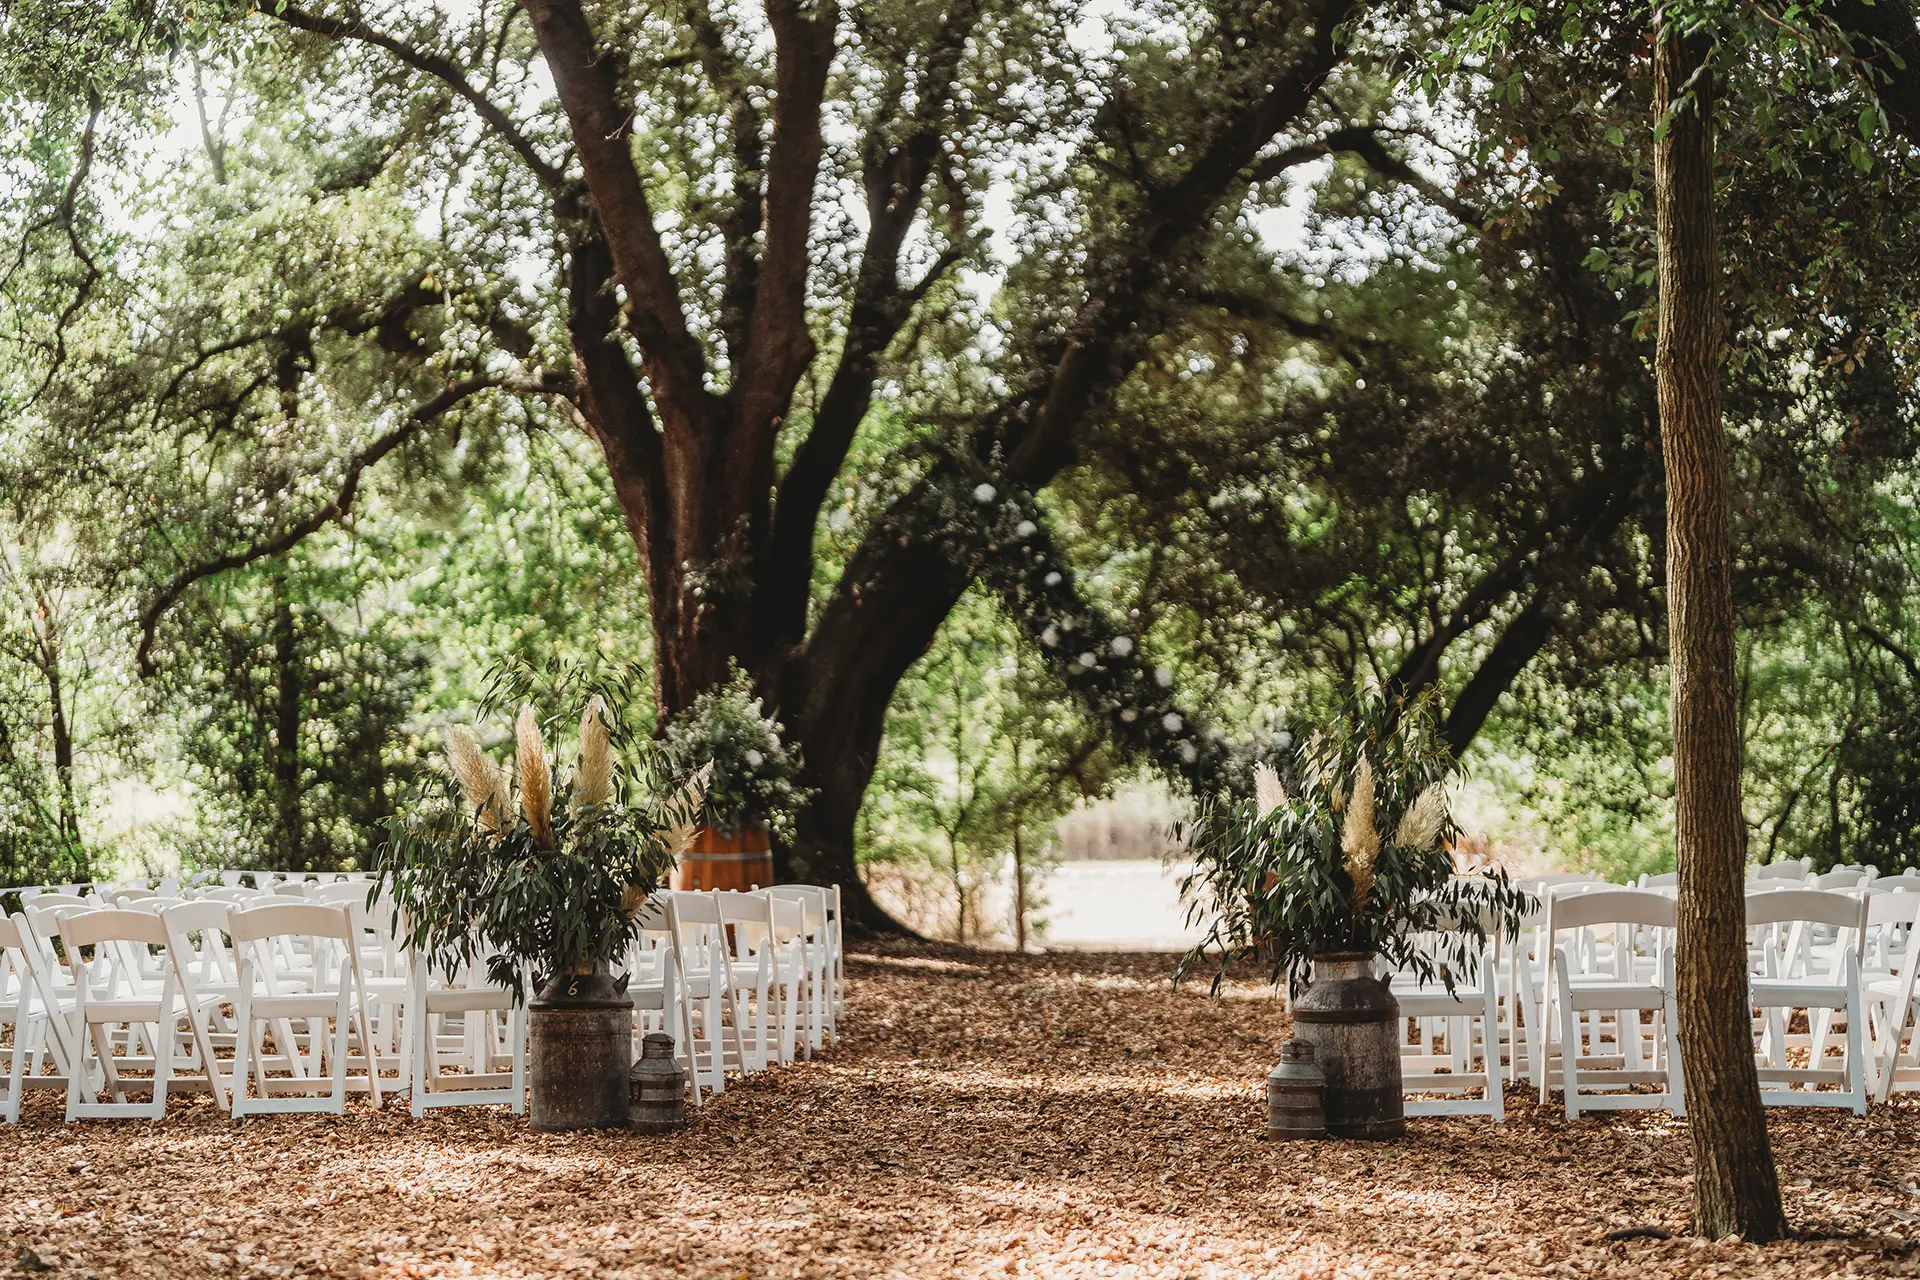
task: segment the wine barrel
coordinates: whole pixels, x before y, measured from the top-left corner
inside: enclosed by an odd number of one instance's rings
[[[1405,1126],[1397,1003],[1387,983],[1374,976],[1372,954],[1338,953],[1314,958],[1311,983],[1294,1005],[1295,1036],[1313,1045],[1314,1057],[1325,1075],[1324,1107],[1327,1132],[1334,1137],[1390,1140],[1404,1135]]]
[[[711,828],[700,828],[693,837],[690,848],[682,855],[674,873],[673,888],[690,891],[739,890],[770,886],[774,881],[772,854],[766,828],[755,825],[730,835]]]

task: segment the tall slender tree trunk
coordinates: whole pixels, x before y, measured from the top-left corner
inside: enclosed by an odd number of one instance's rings
[[[275,605],[273,635],[275,652],[276,692],[272,770],[275,811],[275,856],[282,870],[304,870],[303,828],[299,782],[299,739],[302,716],[302,684],[295,622],[284,576],[276,574],[273,581]]]
[[[73,728],[65,700],[62,666],[62,647],[50,616],[43,644],[44,670],[49,702],[49,724],[53,745],[55,771],[59,802],[59,829],[77,859],[76,876],[83,881],[91,878],[90,860],[87,856],[81,834],[78,800],[74,777],[75,763]]]
[[[1678,1040],[1683,1061],[1694,1169],[1693,1230],[1711,1238],[1735,1234],[1760,1243],[1781,1237],[1785,1222],[1759,1091],[1752,1046],[1744,914],[1745,827],[1741,803],[1741,758],[1735,682],[1736,646],[1731,591],[1727,464],[1720,385],[1724,355],[1724,322],[1719,299],[1709,32],[1685,32],[1670,9],[1657,15],[1654,110],[1665,123],[1655,151],[1659,287],[1657,382],[1667,482],[1668,598],[1678,860]]]

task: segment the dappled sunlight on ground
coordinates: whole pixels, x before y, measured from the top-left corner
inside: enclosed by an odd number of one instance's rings
[[[60,1124],[57,1097],[32,1096],[22,1127],[0,1132],[6,1191],[0,1198],[0,1267],[27,1250],[65,1276],[749,1276],[1337,1277],[1539,1275],[1815,1277],[1920,1273],[1920,1104],[1904,1102],[1869,1115],[1774,1113],[1771,1124],[1795,1224],[1811,1234],[1768,1249],[1681,1239],[1688,1190],[1685,1126],[1653,1113],[1569,1121],[1513,1089],[1507,1125],[1465,1119],[1412,1121],[1406,1142],[1384,1145],[1262,1142],[1264,1074],[1289,1028],[1264,984],[1232,984],[1236,999],[1209,1000],[1204,983],[1170,987],[1171,956],[1015,955],[900,946],[851,957],[847,1041],[827,1057],[738,1084],[672,1138],[537,1135],[499,1110],[440,1112],[418,1123],[397,1112],[223,1122],[206,1099],[188,1099],[163,1123]],[[1649,1226],[1676,1239],[1609,1239],[1609,1233]]]

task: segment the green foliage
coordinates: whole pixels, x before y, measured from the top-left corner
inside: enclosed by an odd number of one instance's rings
[[[684,712],[667,722],[660,745],[667,771],[678,776],[688,776],[711,765],[705,813],[707,824],[729,835],[762,824],[781,842],[791,838],[794,815],[811,793],[796,782],[801,765],[799,750],[783,741],[783,726],[764,712],[762,700],[754,695],[750,678],[735,667],[728,681],[701,694]]]
[[[1105,794],[1122,764],[1102,720],[1085,715],[1060,677],[993,599],[977,588],[961,601],[928,651],[906,677],[889,711],[883,750],[859,827],[865,860],[890,864],[913,876],[923,872],[947,889],[947,909],[934,913],[955,940],[970,941],[998,934],[1003,922],[983,918],[985,891],[991,881],[1018,878],[1013,898],[1036,914],[1028,897],[1051,859],[1054,823],[1079,799]],[[1017,918],[1005,931],[1018,940],[1030,924]]]
[[[1340,953],[1378,953],[1394,966],[1452,986],[1456,974],[1466,971],[1490,935],[1515,936],[1528,901],[1500,872],[1455,878],[1448,843],[1458,833],[1440,798],[1454,763],[1435,735],[1429,699],[1399,701],[1361,696],[1352,701],[1342,715],[1301,742],[1282,781],[1285,797],[1212,797],[1182,830],[1196,864],[1184,887],[1200,912],[1216,916],[1209,937],[1182,958],[1182,975],[1217,954],[1216,989],[1235,960],[1258,959],[1298,989],[1316,956]],[[1437,955],[1420,945],[1422,935],[1438,938]]]
[[[175,846],[182,866],[310,871],[364,868],[418,767],[415,746],[404,727],[427,683],[427,648],[390,612],[360,616],[352,575],[303,555],[293,564],[270,564],[232,576],[210,600],[196,629],[199,645],[167,669],[159,693],[178,712],[179,754],[185,777],[196,788],[196,820],[176,825]]]

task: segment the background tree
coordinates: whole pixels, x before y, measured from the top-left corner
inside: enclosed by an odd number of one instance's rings
[[[1656,117],[1654,180],[1658,226],[1659,308],[1656,372],[1667,483],[1668,602],[1678,859],[1677,1038],[1690,1098],[1689,1129],[1694,1159],[1693,1226],[1712,1239],[1734,1233],[1763,1244],[1784,1235],[1785,1223],[1754,1063],[1743,907],[1746,834],[1742,806],[1726,442],[1721,413],[1721,380],[1725,354],[1715,207],[1713,30],[1711,22],[1669,5],[1656,14],[1653,105]]]

